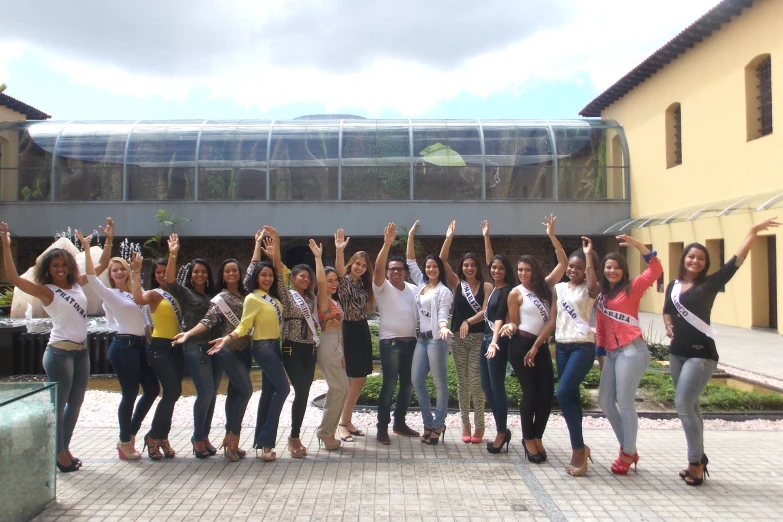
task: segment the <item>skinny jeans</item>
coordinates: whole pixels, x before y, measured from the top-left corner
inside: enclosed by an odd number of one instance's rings
[[[153,370],[162,387],[162,396],[156,408],[149,434],[152,439],[167,439],[171,428],[172,418],[176,401],[180,398],[182,391],[182,381],[184,366],[184,355],[181,345],[171,346],[171,339],[153,337],[147,348],[148,363]]]
[[[485,398],[481,383],[481,373],[480,369],[483,338],[483,333],[469,333],[464,339],[459,338],[459,334],[455,334],[452,354],[456,371],[458,396],[461,420],[464,427],[470,424],[471,399],[474,409],[474,426],[482,430],[485,426]]]
[[[556,360],[559,378],[556,397],[569,431],[571,446],[573,450],[580,450],[584,448],[582,425],[582,419],[583,415],[580,398],[579,387],[592,367],[596,356],[594,343],[556,343]]]
[[[348,391],[349,383],[343,363],[343,352],[341,344],[342,329],[323,330],[316,351],[316,363],[328,386],[323,409],[322,419],[317,431],[317,435],[322,438],[329,438],[335,435],[343,407]]]
[[[119,440],[125,443],[138,433],[142,422],[152,406],[160,391],[159,383],[147,361],[146,350],[146,339],[142,336],[123,334],[117,334],[108,349],[108,359],[112,366],[119,382],[122,394],[118,410],[119,432]],[[142,389],[142,396],[136,401],[140,385]]]
[[[291,411],[292,419],[290,438],[299,438],[301,426],[305,415],[310,390],[314,377],[316,362],[316,345],[284,340],[282,352],[282,362],[289,379],[294,389],[294,398]]]
[[[252,363],[252,357],[249,349],[239,350],[232,350],[222,349],[214,355],[213,364],[217,363],[225,374],[229,381],[226,396],[225,406],[226,426],[226,431],[238,435],[240,434],[242,422],[250,399],[253,392],[250,376],[250,370]]]
[[[211,345],[187,341],[184,348],[184,357],[187,368],[196,389],[197,395],[193,408],[194,424],[193,437],[194,441],[202,441],[209,435],[216,402],[217,392],[223,377],[223,368],[207,353]]]
[[[694,463],[699,462],[704,452],[704,439],[703,418],[700,410],[699,397],[709,381],[717,366],[717,361],[704,358],[689,358],[671,354],[669,358],[671,375],[675,389],[675,407],[684,429],[687,443],[688,461]]]
[[[87,348],[78,350],[66,350],[48,345],[45,350],[42,362],[48,380],[57,383],[57,416],[56,439],[57,455],[69,449],[69,445],[75,428],[88,384],[90,369],[89,357]]]
[[[262,372],[262,381],[261,396],[258,403],[257,420],[253,448],[274,448],[276,441],[279,418],[290,389],[289,383],[282,362],[280,344],[280,339],[272,339],[270,340],[254,340],[251,349],[252,355]]]
[[[520,403],[520,414],[523,436],[524,440],[542,439],[551,411],[554,393],[554,378],[551,354],[547,346],[540,346],[533,360],[534,366],[524,366],[524,359],[536,340],[519,335],[514,335],[509,343],[509,361],[521,386],[522,396]]]
[[[492,334],[484,334],[484,339],[481,350],[480,365],[481,385],[488,404],[493,414],[498,433],[504,433],[507,429],[508,405],[508,397],[505,386],[506,371],[508,360],[508,337],[501,337],[498,342],[499,349],[495,353],[495,357],[489,359],[485,358],[492,339]]]
[[[411,378],[419,403],[424,426],[440,430],[445,424],[449,394],[447,379],[447,371],[448,349],[445,341],[439,338],[419,339],[414,352],[411,373]],[[431,372],[436,391],[436,405],[434,415],[432,411],[430,399],[426,384],[426,377]]]
[[[377,428],[387,428],[391,418],[391,406],[394,399],[394,392],[399,380],[399,386],[395,403],[394,416],[394,426],[402,426],[406,424],[405,418],[413,394],[412,371],[413,359],[417,343],[416,340],[403,341],[394,339],[382,339],[380,343],[382,386],[379,395]]]
[[[640,336],[628,344],[613,350],[608,351],[604,364],[600,381],[598,401],[601,408],[609,421],[622,448],[625,453],[632,455],[636,452],[636,441],[638,429],[638,418],[635,406],[635,393],[643,376],[649,365],[650,354],[646,345]]]

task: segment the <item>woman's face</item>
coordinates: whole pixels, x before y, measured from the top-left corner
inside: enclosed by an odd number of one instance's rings
[[[616,284],[622,281],[624,275],[623,271],[620,267],[619,262],[613,259],[610,259],[605,262],[604,269],[604,277],[612,284]]]
[[[273,270],[269,267],[263,267],[258,275],[257,283],[259,288],[267,293],[269,291],[274,281],[274,274]]]
[[[706,264],[706,256],[703,250],[696,248],[691,248],[686,255],[684,261],[686,272],[695,277],[705,270]]]
[[[492,279],[496,284],[504,282],[506,273],[505,267],[502,261],[497,259],[492,262],[490,267],[490,271]]]
[[[110,277],[114,284],[116,286],[127,283],[128,279],[128,272],[124,265],[118,262],[113,262],[110,267]]]
[[[154,276],[155,274],[155,279],[159,286],[164,287],[166,286],[165,276],[166,270],[166,265],[157,264],[155,269]]]
[[[70,272],[70,268],[66,259],[62,257],[56,257],[51,260],[49,267],[49,273],[52,281],[61,282],[65,282]]]
[[[326,275],[327,286],[330,296],[337,292],[339,285],[339,281],[336,272],[331,272]]]
[[[586,265],[585,261],[578,257],[574,256],[568,260],[566,274],[570,281],[579,284],[583,281],[585,277]]]
[[[232,262],[226,264],[223,268],[222,277],[223,281],[227,284],[231,284],[238,283],[240,277],[240,273],[238,265]]]
[[[207,269],[203,264],[198,263],[193,266],[191,277],[191,281],[193,285],[197,285],[202,286],[206,284],[208,277],[208,273]]]
[[[425,272],[429,280],[435,282],[439,281],[440,271],[437,262],[433,259],[428,259],[425,264]]]
[[[293,288],[298,291],[302,292],[306,291],[309,287],[311,283],[311,278],[308,270],[301,270],[293,276],[292,281]]]
[[[518,274],[518,278],[521,284],[526,284],[530,282],[532,277],[533,268],[530,264],[526,263],[518,263],[518,269],[517,267]]]
[[[478,267],[475,260],[471,258],[465,258],[462,263],[462,269],[463,273],[466,278],[471,278],[471,279],[476,277],[478,271]]]
[[[351,265],[351,271],[352,275],[358,278],[362,276],[366,271],[367,269],[367,262],[364,258],[360,257]]]

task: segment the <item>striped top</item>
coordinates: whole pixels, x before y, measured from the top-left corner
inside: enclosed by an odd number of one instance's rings
[[[339,285],[340,301],[343,311],[343,319],[347,321],[359,321],[366,320],[366,313],[365,308],[369,299],[369,295],[361,283],[354,282],[349,276],[340,279]]]

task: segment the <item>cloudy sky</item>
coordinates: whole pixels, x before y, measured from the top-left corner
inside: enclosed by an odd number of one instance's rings
[[[7,93],[60,119],[226,119],[245,118],[284,119],[312,113],[348,113],[377,118],[574,118],[585,104],[716,4],[716,0],[555,0],[138,0],[134,2],[37,0],[4,2],[0,22],[0,83],[8,83]]]

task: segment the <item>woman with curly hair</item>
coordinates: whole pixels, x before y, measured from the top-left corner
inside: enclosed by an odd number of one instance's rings
[[[61,472],[72,472],[81,468],[82,462],[71,454],[69,446],[84,398],[89,378],[89,357],[87,343],[87,299],[82,289],[88,282],[87,277],[79,272],[74,256],[65,249],[53,249],[45,253],[35,268],[33,281],[28,281],[18,275],[13,259],[9,227],[4,221],[0,226],[5,271],[10,283],[24,292],[41,300],[44,309],[52,319],[52,328],[43,359],[43,365],[49,381],[57,383],[57,400],[56,465]],[[107,218],[106,228],[99,227],[106,237],[103,251],[95,271],[98,275],[103,272],[111,255],[111,245],[114,233],[114,226],[111,218]],[[84,256],[90,256],[88,249]]]

